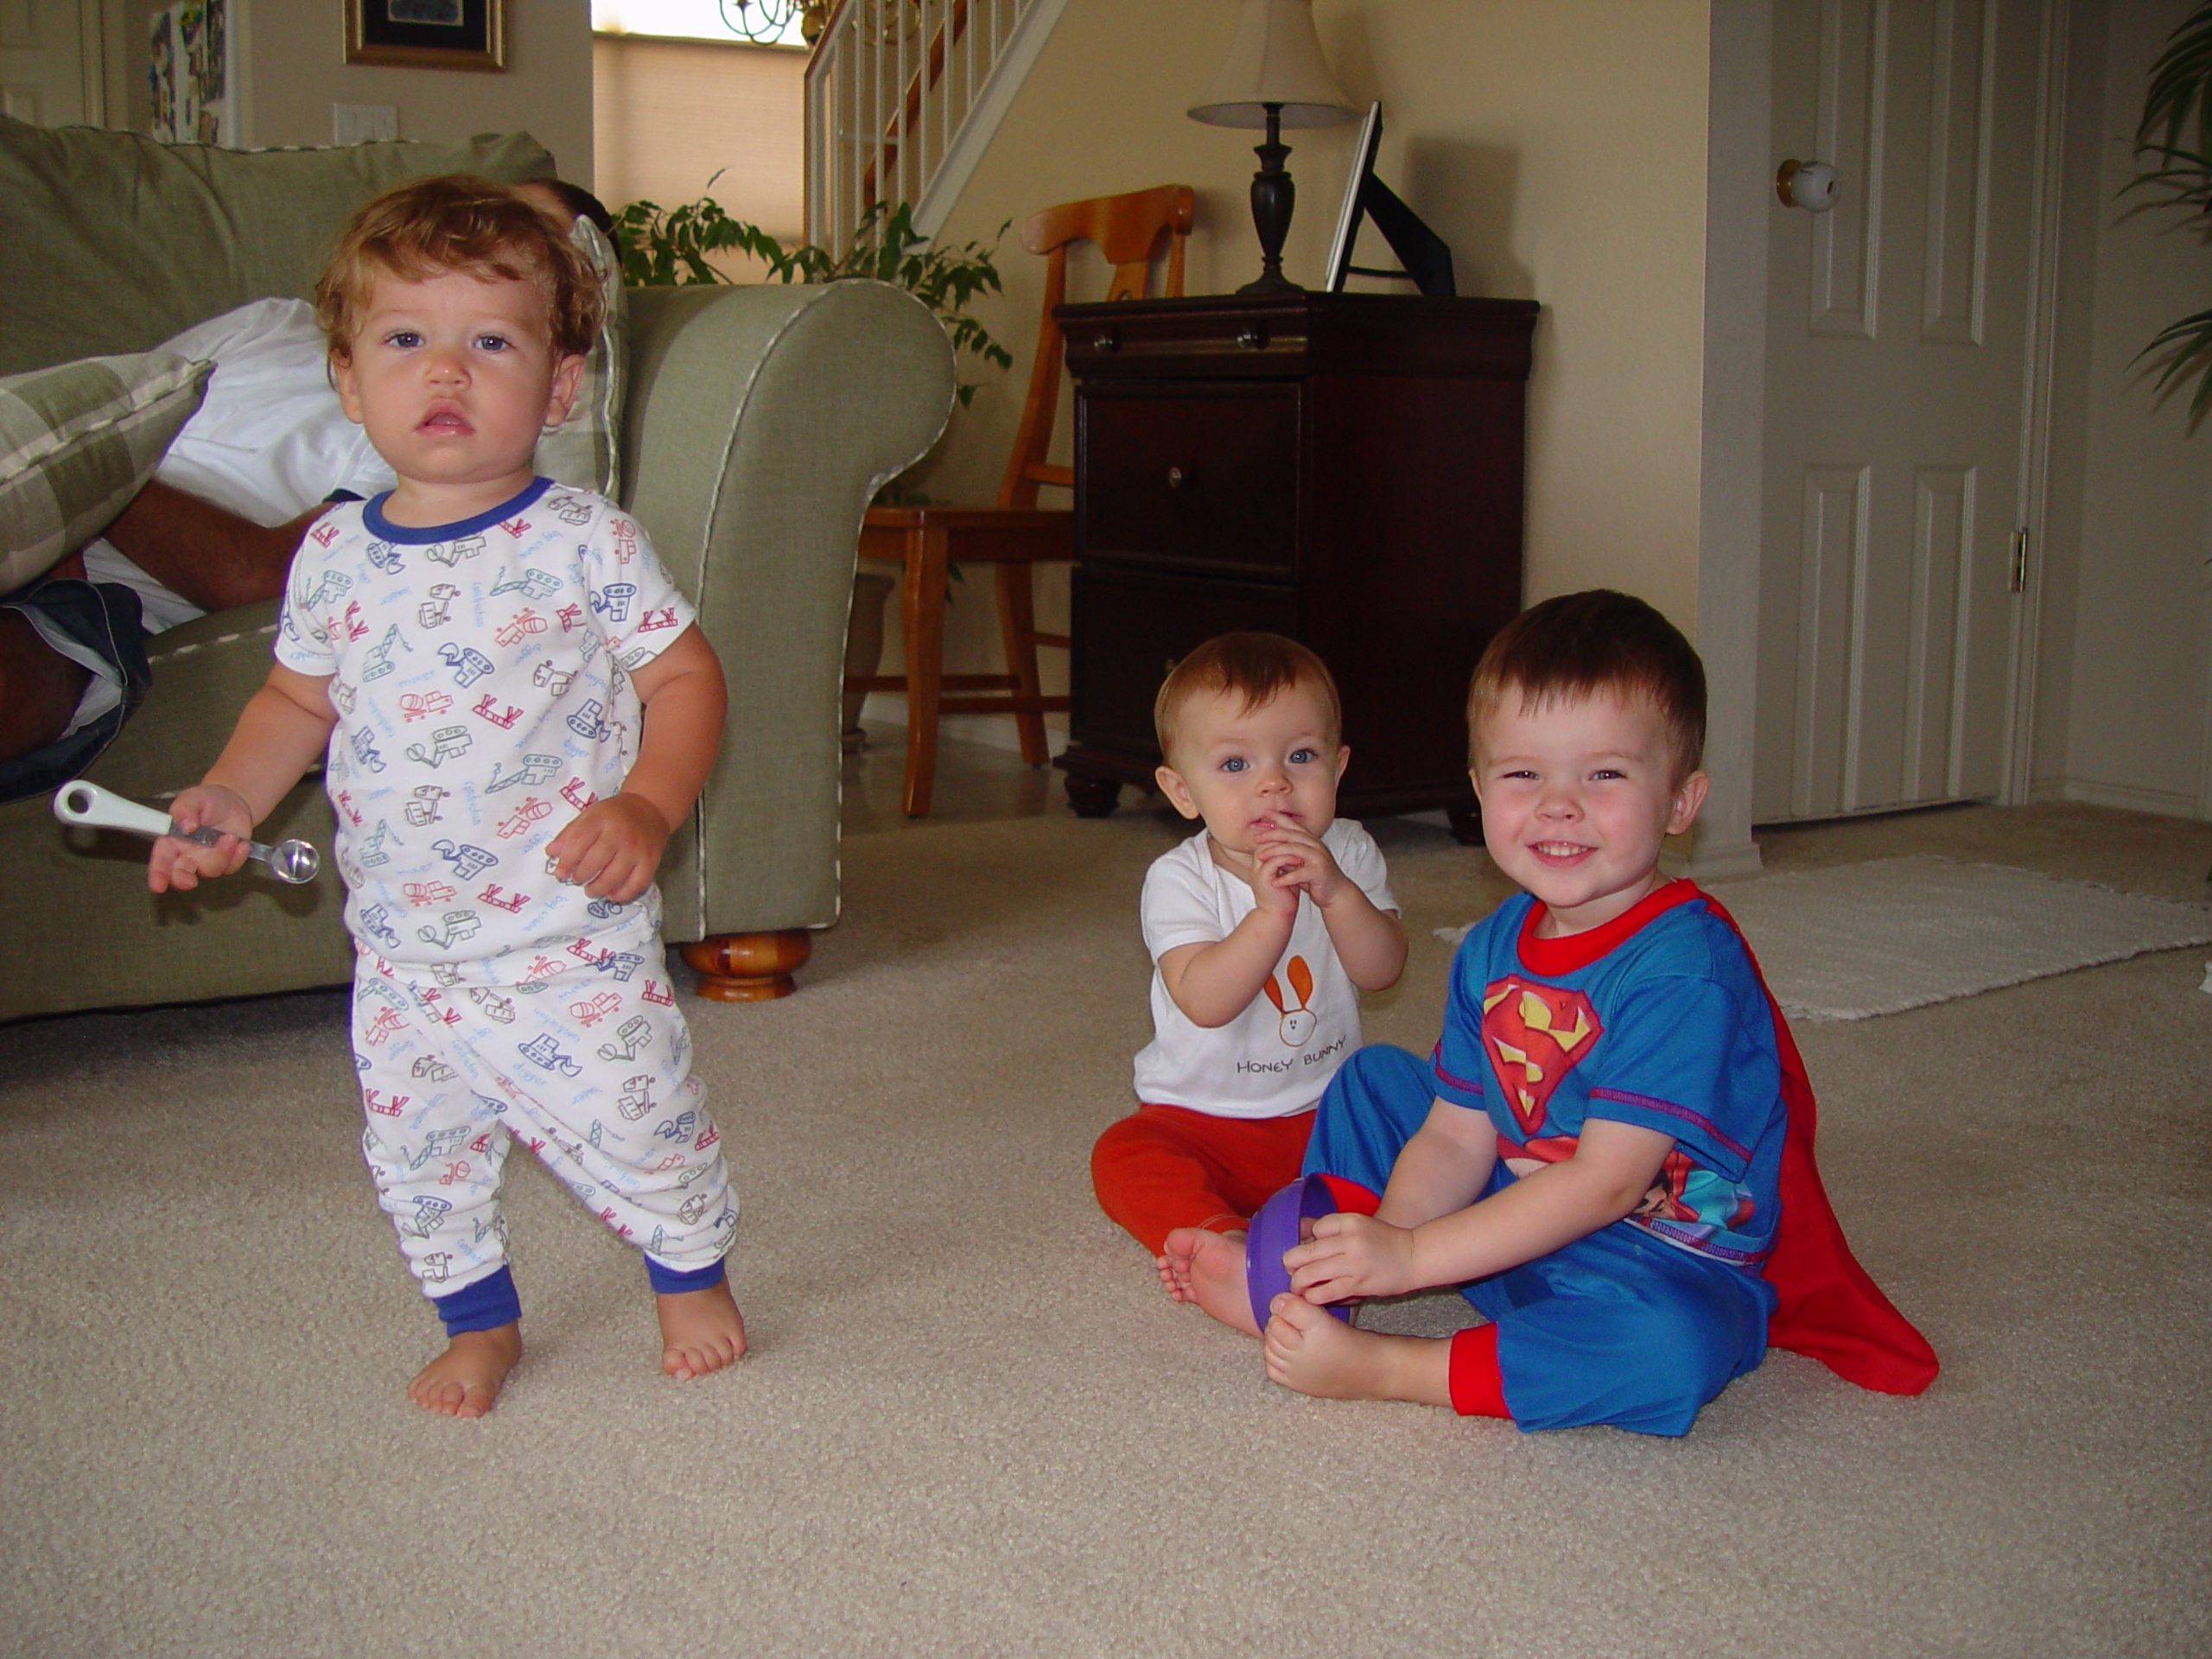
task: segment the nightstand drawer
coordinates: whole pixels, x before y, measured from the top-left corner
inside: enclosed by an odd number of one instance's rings
[[[1300,418],[1300,391],[1296,385],[1232,384],[1180,387],[1166,392],[1128,386],[1084,387],[1077,402],[1079,480],[1078,552],[1084,558],[1161,561],[1226,572],[1244,570],[1285,577],[1296,569]]]
[[[1282,585],[1190,576],[1109,565],[1078,564],[1073,575],[1072,600],[1076,641],[1071,731],[1076,740],[1089,747],[1158,762],[1152,710],[1159,688],[1173,664],[1197,645],[1221,632],[1242,629],[1263,630],[1295,637],[1301,632],[1298,590]],[[1087,650],[1090,641],[1110,642],[1110,649]]]

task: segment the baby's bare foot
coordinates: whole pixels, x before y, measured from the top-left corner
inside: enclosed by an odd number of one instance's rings
[[[1362,1332],[1336,1319],[1325,1309],[1292,1294],[1276,1296],[1262,1337],[1267,1372],[1270,1380],[1303,1394],[1326,1398],[1415,1401],[1449,1405],[1448,1342]]]
[[[494,1329],[459,1332],[450,1337],[448,1349],[417,1374],[406,1388],[408,1397],[423,1408],[450,1416],[472,1419],[483,1416],[493,1408],[505,1377],[522,1353],[518,1324],[512,1322]]]
[[[1160,1278],[1170,1299],[1182,1303],[1197,1300],[1192,1276],[1192,1260],[1199,1247],[1214,1236],[1202,1228],[1185,1227],[1173,1230],[1165,1239],[1163,1253],[1155,1259]]]
[[[1246,1235],[1242,1231],[1223,1233],[1189,1228],[1172,1231],[1166,1241],[1166,1253],[1159,1259],[1161,1277],[1173,1300],[1195,1303],[1213,1318],[1249,1335],[1261,1334],[1250,1308],[1245,1281]]]
[[[692,1291],[657,1294],[657,1309],[664,1342],[662,1370],[672,1377],[685,1381],[718,1370],[741,1358],[747,1350],[743,1320],[726,1280],[714,1286]]]

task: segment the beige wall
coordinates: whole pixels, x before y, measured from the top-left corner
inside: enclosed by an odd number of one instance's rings
[[[671,207],[710,194],[732,215],[755,223],[788,245],[804,238],[804,54],[790,48],[600,35],[592,45],[596,191],[612,209],[638,199]]]
[[[507,0],[507,70],[493,73],[346,65],[343,60],[341,0],[235,0],[240,24],[243,142],[248,147],[330,144],[334,103],[394,105],[403,138],[444,141],[493,131],[527,130],[553,153],[563,175],[588,187],[593,182],[593,116],[588,0]],[[131,127],[147,126],[147,21],[155,7],[145,0],[126,0]]]
[[[1531,599],[1603,582],[1646,595],[1689,631],[1697,627],[1708,29],[1702,0],[1316,0],[1319,35],[1342,84],[1355,99],[1382,99],[1387,122],[1379,170],[1453,249],[1461,291],[1541,301],[1531,394],[1527,592]],[[1200,192],[1186,291],[1224,293],[1259,272],[1247,195],[1255,134],[1200,125],[1185,114],[1226,53],[1236,15],[1230,0],[1073,0],[941,235],[988,241],[1002,221],[1056,201],[1180,181]],[[1300,201],[1285,253],[1289,276],[1318,283],[1356,129],[1351,125],[1286,135]],[[1019,375],[990,384],[959,418],[925,486],[943,499],[989,499],[1019,409]],[[1007,293],[987,317],[1027,365],[1042,273],[1009,238],[1001,250]],[[949,620],[950,651],[962,668],[995,664],[987,585],[957,592]],[[1065,616],[1065,582],[1050,588],[1042,606]],[[1370,232],[1362,258],[1383,261]]]
[[[2202,815],[2209,696],[2207,554],[2212,551],[2212,446],[2186,420],[2187,390],[2154,397],[2154,371],[2133,359],[2162,326],[2205,307],[2208,268],[2200,238],[2178,213],[2139,210],[2114,198],[2131,173],[2133,134],[2150,67],[2170,32],[2192,8],[2190,0],[2076,0],[2069,221],[2062,250],[2067,287],[2061,315],[2049,562],[2045,569],[2035,775],[2037,791],[2164,812]]]

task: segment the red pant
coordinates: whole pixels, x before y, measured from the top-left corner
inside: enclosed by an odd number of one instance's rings
[[[1219,1117],[1179,1106],[1147,1103],[1109,1128],[1093,1147],[1092,1172],[1095,1189],[1104,1212],[1155,1256],[1161,1252],[1167,1233],[1179,1227],[1206,1227],[1219,1231],[1239,1230],[1269,1196],[1299,1177],[1314,1112],[1259,1120]]]

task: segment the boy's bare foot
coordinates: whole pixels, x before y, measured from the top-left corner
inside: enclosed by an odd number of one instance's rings
[[[1275,1298],[1263,1337],[1266,1369],[1270,1380],[1303,1394],[1326,1398],[1404,1400],[1449,1406],[1449,1341],[1362,1332],[1336,1319],[1325,1308],[1287,1293]]]
[[[1302,1296],[1276,1295],[1263,1336],[1269,1382],[1326,1400],[1417,1400],[1422,1405],[1451,1405],[1451,1342],[1426,1336],[1383,1336],[1378,1332],[1359,1332]]]
[[[721,1369],[744,1356],[747,1344],[742,1318],[726,1280],[714,1286],[680,1293],[656,1294],[657,1309],[664,1342],[662,1370],[672,1377],[686,1381]]]
[[[457,1332],[450,1337],[447,1350],[420,1371],[406,1388],[408,1397],[423,1408],[446,1415],[470,1419],[481,1417],[492,1408],[505,1378],[523,1351],[518,1322],[487,1330]]]
[[[1173,1300],[1197,1304],[1213,1318],[1249,1335],[1259,1336],[1259,1328],[1252,1315],[1245,1282],[1245,1234],[1241,1231],[1224,1233],[1185,1227],[1171,1232],[1165,1242],[1165,1252],[1159,1259],[1160,1276]]]

